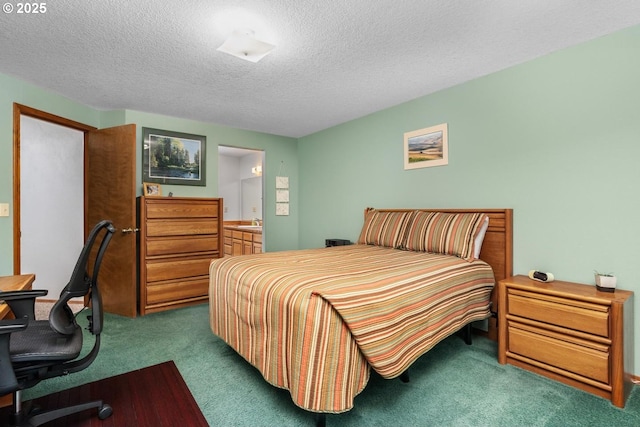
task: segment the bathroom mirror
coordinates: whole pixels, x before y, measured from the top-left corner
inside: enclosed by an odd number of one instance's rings
[[[263,197],[264,187],[262,169],[265,163],[265,153],[261,151],[220,145],[218,149],[218,195],[224,199],[224,221],[250,221],[254,219],[263,220]]]
[[[242,220],[250,220],[257,219],[262,220],[263,217],[262,212],[262,177],[260,176],[241,179],[241,204]]]

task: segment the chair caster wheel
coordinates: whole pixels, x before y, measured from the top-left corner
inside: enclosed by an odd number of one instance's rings
[[[112,415],[113,411],[110,405],[106,404],[103,404],[99,409],[98,416],[100,420],[103,420],[107,418]]]

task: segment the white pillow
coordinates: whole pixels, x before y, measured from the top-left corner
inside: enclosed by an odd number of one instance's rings
[[[478,260],[481,250],[483,241],[487,230],[489,225],[489,216],[487,215],[474,241],[474,258]]]

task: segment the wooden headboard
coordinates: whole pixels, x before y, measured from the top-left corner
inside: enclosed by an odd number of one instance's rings
[[[480,259],[486,262],[492,267],[496,282],[496,286],[492,295],[493,311],[497,313],[497,282],[505,278],[512,276],[513,270],[513,209],[375,209],[379,211],[411,211],[418,210],[428,212],[465,213],[486,213],[489,217],[489,225],[483,243],[480,255]],[[491,318],[489,321],[489,327],[487,335],[490,339],[497,340],[497,319]],[[365,209],[365,218],[367,213],[371,208]]]

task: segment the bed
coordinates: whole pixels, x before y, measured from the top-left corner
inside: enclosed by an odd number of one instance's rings
[[[277,387],[289,390],[294,403],[303,409],[321,414],[346,412],[352,408],[354,397],[366,387],[371,368],[388,379],[403,375],[412,363],[443,339],[475,321],[489,319],[489,337],[495,338],[495,321],[491,318],[494,284],[512,273],[512,209],[455,209],[451,210],[377,209],[368,208],[358,241],[352,245],[227,257],[212,261],[210,268],[210,324],[212,331],[261,372],[266,381]]]

